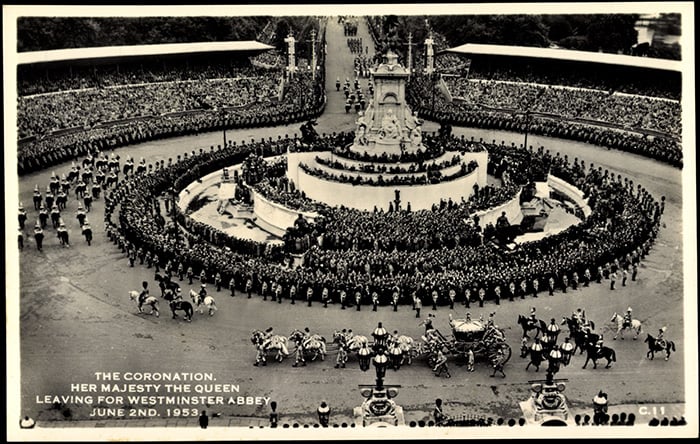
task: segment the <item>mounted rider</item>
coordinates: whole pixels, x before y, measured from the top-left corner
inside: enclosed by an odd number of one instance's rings
[[[536,315],[536,309],[535,307],[531,307],[529,317],[527,321],[530,328],[534,328],[538,325],[538,321]]]
[[[604,343],[604,338],[602,334],[601,334],[598,339],[595,345],[595,348],[596,354],[600,354],[600,353],[602,350]]]
[[[623,317],[623,321],[622,328],[631,328],[632,322],[632,308],[628,307],[626,312]]]
[[[664,327],[660,328],[657,337],[655,338],[656,342],[657,345],[662,349],[666,348],[666,341],[664,338],[664,334],[667,328],[665,325]]]
[[[148,296],[149,296],[148,283],[147,281],[143,281],[142,284],[142,288],[143,288],[139,295],[138,300],[138,306],[139,312],[141,312],[142,306]]]
[[[585,310],[579,308],[574,312],[572,314],[572,319],[573,319],[578,322],[579,329],[583,329],[584,325],[587,323],[586,320]]]

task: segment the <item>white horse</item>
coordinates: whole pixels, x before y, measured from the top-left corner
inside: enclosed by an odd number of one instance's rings
[[[619,334],[624,333],[624,329],[630,329],[635,331],[635,335],[633,339],[636,340],[641,332],[642,327],[642,323],[636,319],[632,319],[630,325],[625,325],[624,317],[615,312],[611,317],[610,322],[617,322],[617,329],[616,333],[613,338],[615,340]],[[624,339],[624,335],[622,335],[620,339]]]
[[[191,289],[189,293],[193,303],[194,303],[199,310],[200,314],[203,314],[203,305],[208,309],[209,316],[213,316],[214,312],[218,309],[216,305],[215,301],[213,297],[208,295],[202,298],[200,294],[195,291]]]
[[[151,308],[151,312],[146,314],[153,314],[157,317],[159,317],[158,303],[158,299],[154,296],[147,296],[143,301],[139,301],[140,291],[133,290],[128,292],[130,300],[137,302],[138,306],[139,313],[146,313],[141,309],[145,305],[149,305]]]

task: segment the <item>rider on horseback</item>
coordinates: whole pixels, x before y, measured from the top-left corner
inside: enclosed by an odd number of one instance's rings
[[[530,311],[530,315],[528,320],[528,324],[530,328],[533,328],[537,326],[538,322],[537,323],[536,312],[536,308],[532,307]]]
[[[624,316],[623,319],[623,323],[622,328],[629,328],[631,327],[632,319],[632,311],[631,307],[628,307],[627,311]]]
[[[604,339],[602,334],[601,334],[595,345],[596,353],[596,354],[600,354],[601,351],[603,347]]]
[[[143,280],[142,285],[143,289],[139,295],[138,300],[138,307],[140,313],[142,310],[142,306],[149,294],[148,286],[148,282]]]
[[[271,341],[272,336],[274,335],[273,328],[269,327],[270,328],[266,329],[264,334],[262,338],[261,344],[264,351],[267,348]]]
[[[586,320],[585,311],[580,308],[578,308],[576,312],[572,313],[572,318],[578,322],[579,328],[583,328],[586,323]]]
[[[664,334],[667,327],[663,326],[665,327],[660,328],[657,336],[655,339],[658,346],[662,349],[666,347],[666,341],[664,338]]]

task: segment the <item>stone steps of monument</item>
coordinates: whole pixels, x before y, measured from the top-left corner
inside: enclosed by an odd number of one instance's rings
[[[368,166],[384,166],[388,168],[393,167],[400,167],[406,169],[413,165],[418,165],[419,162],[412,161],[406,162],[377,162],[356,160],[336,153],[324,153],[327,157],[345,164],[349,166],[354,166],[358,169]],[[446,152],[438,156],[426,160],[421,163],[426,164],[441,163],[450,160],[457,152]]]
[[[334,166],[325,165],[319,162],[314,158],[308,165],[309,167],[318,169],[332,175],[343,175],[351,177],[357,177],[377,179],[380,175],[384,178],[395,177],[423,177],[427,175],[427,171],[417,172],[398,173],[388,172],[378,172],[354,171],[347,169],[338,168]],[[443,176],[447,176],[458,173],[461,168],[461,162],[455,165],[439,169]]]

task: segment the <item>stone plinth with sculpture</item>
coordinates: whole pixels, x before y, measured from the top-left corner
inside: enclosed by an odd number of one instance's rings
[[[349,149],[356,152],[366,152],[370,154],[399,154],[403,152],[413,152],[422,148],[421,121],[418,117],[416,112],[412,112],[405,100],[405,90],[409,72],[403,66],[398,63],[398,56],[390,51],[385,55],[386,60],[375,69],[371,71],[374,93],[364,113],[360,112],[356,121],[356,135],[354,143]]]

